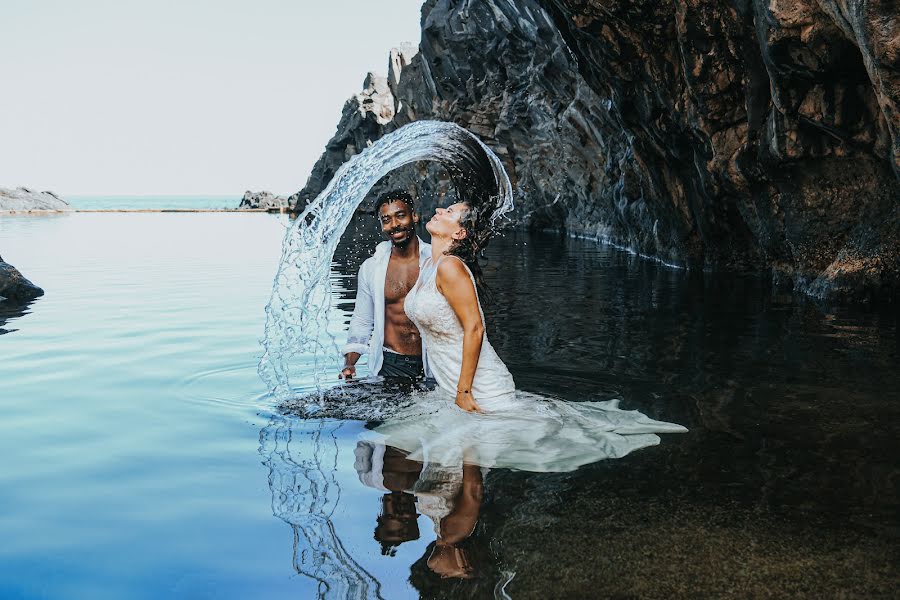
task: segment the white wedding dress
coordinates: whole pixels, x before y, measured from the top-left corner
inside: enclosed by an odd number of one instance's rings
[[[428,352],[432,372],[438,386],[436,390],[419,394],[411,406],[374,429],[373,434],[379,442],[407,451],[410,459],[449,467],[464,462],[485,467],[498,467],[540,472],[565,472],[607,458],[619,458],[637,449],[658,444],[660,439],[655,433],[676,433],[688,431],[680,425],[653,420],[639,412],[619,409],[617,399],[604,402],[568,402],[516,390],[510,373],[485,336],[472,387],[472,395],[485,414],[465,412],[455,404],[456,389],[462,361],[463,328],[450,304],[436,286],[436,267],[430,259],[423,267],[418,282],[404,300],[406,313],[418,328]],[[443,256],[441,260],[458,260]]]

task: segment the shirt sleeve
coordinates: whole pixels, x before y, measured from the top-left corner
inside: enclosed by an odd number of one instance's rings
[[[347,341],[342,350],[343,355],[354,351],[361,354],[367,354],[369,350],[369,344],[374,326],[374,302],[371,292],[368,275],[371,265],[366,261],[360,268],[357,279],[358,286],[353,314],[349,324]]]

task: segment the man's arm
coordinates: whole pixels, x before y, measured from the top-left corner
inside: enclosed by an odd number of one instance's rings
[[[356,376],[356,370],[355,366],[361,355],[368,352],[368,347],[374,326],[374,300],[371,293],[368,278],[368,260],[359,270],[357,278],[357,291],[354,309],[349,326],[347,342],[343,349],[345,363],[339,378],[352,378]]]

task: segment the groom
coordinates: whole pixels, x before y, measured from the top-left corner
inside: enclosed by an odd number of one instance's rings
[[[404,299],[417,280],[420,268],[431,253],[431,247],[416,236],[415,229],[420,217],[414,212],[413,199],[406,191],[394,190],[381,195],[376,202],[375,211],[383,232],[389,241],[381,242],[376,248],[374,255],[365,261],[360,268],[357,280],[358,287],[354,311],[349,326],[347,343],[343,350],[345,361],[340,377],[348,379],[356,377],[356,364],[362,354],[369,353],[369,372],[380,376],[420,379],[428,374],[420,332],[405,314]]]

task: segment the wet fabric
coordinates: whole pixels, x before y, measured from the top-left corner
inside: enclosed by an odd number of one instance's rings
[[[637,411],[620,409],[619,400],[568,402],[516,390],[510,373],[485,336],[472,386],[472,396],[484,414],[465,412],[455,404],[456,386],[461,369],[464,332],[461,323],[447,300],[435,286],[436,266],[429,263],[421,273],[419,283],[408,295],[405,304],[407,314],[420,330],[424,344],[428,346],[431,371],[437,382],[437,390],[413,393],[413,400],[367,434],[369,441],[386,444],[407,452],[409,459],[446,468],[461,464],[508,468],[539,472],[565,472],[605,458],[619,458],[637,449],[658,444],[660,440],[658,433],[679,433],[687,431],[682,425],[654,420]]]

